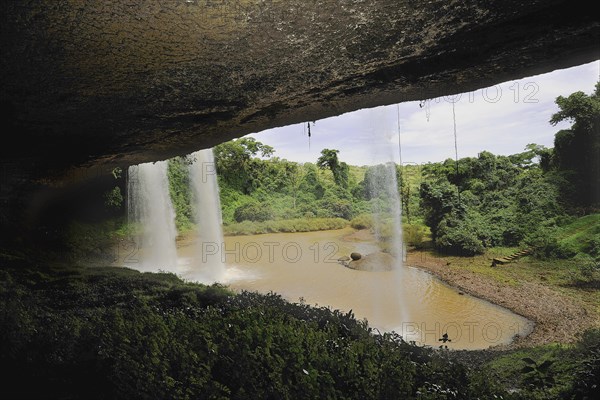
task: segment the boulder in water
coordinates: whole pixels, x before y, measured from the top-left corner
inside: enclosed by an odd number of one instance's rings
[[[392,270],[395,264],[396,259],[388,253],[380,252],[368,254],[358,259],[353,259],[353,261],[349,262],[347,266],[352,269],[364,271],[387,271]]]

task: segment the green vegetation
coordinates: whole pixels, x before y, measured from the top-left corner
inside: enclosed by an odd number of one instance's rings
[[[493,375],[498,377],[503,387],[509,388],[521,398],[526,399],[591,399],[593,393],[597,394],[600,390],[600,329],[591,329],[580,334],[580,340],[574,345],[564,345],[554,344],[513,351],[495,358],[484,364],[484,368]]]
[[[324,149],[316,164],[309,163],[301,164],[273,157],[275,150],[251,138],[243,138],[217,145],[214,150],[225,234],[245,234],[271,232],[296,232],[312,230],[335,229],[348,225],[354,216],[371,212],[376,209],[388,214],[392,211],[389,204],[389,189],[380,189],[377,184],[382,183],[384,168],[397,168],[392,165],[369,167],[350,166],[338,160],[338,150]],[[176,225],[179,232],[184,233],[193,226],[194,217],[191,203],[189,165],[194,160],[179,157],[169,160],[168,174],[171,196],[176,212]],[[343,225],[341,219],[346,221]]]
[[[600,373],[600,330],[587,331],[575,347],[549,346],[504,353],[483,366],[464,364],[446,351],[438,351],[404,342],[397,334],[380,334],[371,330],[365,321],[357,321],[352,314],[285,301],[276,294],[263,295],[245,292],[235,295],[219,285],[207,286],[183,282],[174,275],[165,273],[140,273],[126,268],[28,267],[32,261],[1,255],[0,300],[3,312],[0,327],[0,364],[5,372],[2,393],[4,398],[73,398],[152,399],[175,398],[240,399],[253,398],[302,399],[326,398],[363,399],[466,399],[499,398],[507,399],[588,398],[597,390]],[[533,364],[545,374],[541,378],[518,372]]]
[[[564,213],[558,197],[557,190],[550,177],[544,174],[537,163],[526,168],[518,167],[523,161],[530,162],[531,155],[526,153],[509,157],[500,156],[484,151],[475,158],[465,158],[458,160],[458,176],[455,167],[455,161],[449,159],[443,163],[432,163],[424,166],[423,171],[425,178],[420,187],[421,204],[427,226],[431,229],[432,237],[437,248],[443,251],[465,255],[482,254],[486,248],[518,245],[525,240],[528,235],[535,234],[535,229],[553,228],[557,226],[556,217]]]
[[[339,162],[337,155],[339,152],[339,150],[323,149],[320,156],[317,161],[317,167],[324,169],[328,169],[332,172],[335,184],[343,188],[348,188],[348,173],[349,169],[348,165],[344,162]]]
[[[51,268],[42,266],[28,267],[28,262],[2,258],[0,293],[3,313],[0,328],[0,364],[5,372],[2,391],[4,398],[70,398],[153,399],[176,398],[238,399],[257,398],[298,399],[331,398],[364,399],[429,398],[481,398],[502,392],[494,385],[473,387],[469,368],[449,361],[443,354],[406,343],[396,334],[376,334],[362,321],[356,320],[352,314],[286,302],[275,294],[265,295],[245,292],[235,296],[222,287],[185,283],[172,274],[144,274],[123,268]]]
[[[242,222],[229,224],[224,227],[224,235],[244,235],[268,233],[284,233],[305,232],[325,230],[342,229],[348,225],[348,221],[341,218],[299,218],[299,219],[256,222],[246,220]]]
[[[561,110],[552,116],[550,123],[554,125],[565,120],[574,123],[570,129],[560,131],[556,134],[554,144],[554,151],[550,153],[548,163],[550,168],[554,170],[560,179],[559,186],[563,198],[569,202],[570,208],[580,208],[584,213],[591,208],[597,208],[600,204],[600,187],[598,174],[600,170],[600,112],[600,82],[597,82],[593,95],[587,95],[581,91],[573,93],[568,97],[559,96],[555,101]]]
[[[189,167],[194,161],[190,155],[185,157],[176,157],[169,160],[167,174],[168,174],[170,195],[176,214],[175,222],[178,232],[183,233],[192,229],[195,217],[192,205],[192,198],[190,180]]]
[[[426,224],[431,230],[432,238],[437,249],[444,252],[465,255],[483,254],[487,248],[509,246],[532,247],[539,258],[571,258],[578,256],[600,263],[596,245],[600,219],[598,214],[594,214],[600,206],[599,177],[600,149],[600,82],[591,96],[578,91],[567,98],[558,97],[556,101],[560,109],[550,120],[553,125],[564,120],[573,121],[572,129],[559,131],[555,137],[555,149],[549,149],[533,144],[528,145],[523,153],[507,156],[496,156],[486,151],[481,152],[478,157],[427,164],[423,169],[424,179],[420,186],[421,207]],[[574,215],[592,214],[580,222],[588,227],[584,230],[568,226]],[[578,235],[569,234],[571,229],[577,230]]]

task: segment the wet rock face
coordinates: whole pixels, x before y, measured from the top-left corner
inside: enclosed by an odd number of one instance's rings
[[[9,1],[2,1],[0,21],[2,48],[0,97],[4,135],[10,135],[15,144],[1,146],[3,163],[28,169],[31,176],[57,178],[73,167],[112,167],[163,159],[205,148],[244,134],[303,121],[310,121],[366,107],[434,97],[488,86],[507,80],[599,59],[598,41],[600,25],[593,11],[566,1],[534,0],[530,1],[384,0],[195,0]]]

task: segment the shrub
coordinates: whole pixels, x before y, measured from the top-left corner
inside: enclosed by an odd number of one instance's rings
[[[425,232],[422,226],[410,224],[404,224],[403,226],[404,242],[411,246],[413,246],[420,249],[423,245],[423,241],[425,236]]]
[[[478,254],[483,254],[485,250],[485,244],[488,238],[485,228],[475,215],[460,220],[455,214],[448,214],[439,224],[437,230],[437,236],[435,240],[435,245],[442,251],[463,256],[472,256]]]
[[[352,217],[352,204],[349,200],[334,199],[328,198],[328,199],[321,201],[321,207],[327,211],[329,216],[337,218],[343,218],[349,221]]]
[[[462,228],[464,229],[456,229],[450,230],[446,233],[440,234],[436,240],[436,244],[439,249],[453,254],[457,254],[463,256],[472,256],[478,254],[483,254],[486,249],[483,244],[472,230]]]
[[[582,333],[581,339],[577,345],[577,349],[579,365],[575,373],[574,384],[570,395],[563,398],[586,399],[591,399],[596,397],[600,388],[600,328],[591,328]]]
[[[273,212],[271,208],[268,204],[254,203],[248,203],[236,208],[234,214],[234,218],[237,222],[248,221],[256,221],[260,222],[269,220],[273,218]]]
[[[0,298],[6,314],[0,327],[0,366],[5,371],[2,392],[6,398],[83,398],[87,399],[222,398],[283,399],[298,398],[388,399],[407,398],[490,398],[489,378],[479,376],[472,383],[469,370],[462,365],[435,354],[434,350],[406,343],[396,332],[378,334],[363,320],[357,320],[353,313],[287,302],[280,295],[245,292],[235,295],[219,285],[208,286],[183,282],[172,274],[141,273],[125,268],[82,268],[56,269],[44,267],[39,271],[20,266],[1,270]],[[504,395],[502,388],[494,388],[494,394]],[[36,377],[36,385],[30,385],[30,376]]]
[[[600,256],[600,234],[597,233],[587,240],[587,242],[585,248],[586,253],[599,260]]]
[[[353,228],[358,229],[369,229],[373,227],[373,218],[371,214],[361,214],[351,220],[350,224]]]
[[[600,261],[596,260],[588,254],[582,253],[578,253],[574,258],[578,265],[582,276],[589,281],[593,281],[600,278]]]
[[[342,229],[348,225],[348,221],[341,218],[314,218],[310,219],[273,220],[261,222],[244,221],[239,223],[228,224],[223,227],[224,234],[228,236],[245,235],[286,232],[287,233]]]
[[[565,259],[572,258],[578,253],[571,243],[562,243],[559,241],[560,229],[555,227],[540,227],[534,232],[526,237],[525,242],[527,246],[533,248],[533,255],[538,258],[543,259],[550,259],[554,258]]]

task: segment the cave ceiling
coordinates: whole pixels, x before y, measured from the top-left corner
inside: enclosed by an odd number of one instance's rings
[[[536,0],[529,1],[273,0],[104,0],[100,1],[66,0],[29,1],[3,0],[0,27],[2,33],[1,92],[4,137],[11,136],[2,146],[2,163],[28,171],[35,178],[58,179],[69,171],[122,166],[163,159],[184,154],[253,132],[305,121],[312,121],[364,108],[469,91],[510,80],[589,62],[599,58],[599,16],[584,2]]]

